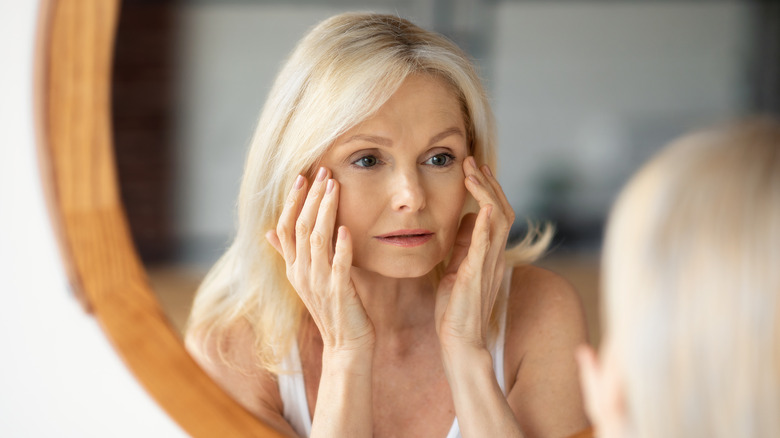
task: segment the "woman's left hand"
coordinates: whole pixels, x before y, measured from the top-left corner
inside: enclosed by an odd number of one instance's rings
[[[446,268],[438,288],[435,309],[436,328],[443,351],[454,351],[464,348],[486,349],[490,316],[502,282],[505,265],[503,253],[514,217],[514,212],[499,184],[485,164],[480,170],[472,156],[464,161],[465,185],[480,206],[479,214],[467,214],[461,221],[451,259]]]

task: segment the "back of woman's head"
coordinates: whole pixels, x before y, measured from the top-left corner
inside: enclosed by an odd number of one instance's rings
[[[228,251],[211,271],[198,292],[189,321],[189,331],[208,332],[243,317],[253,322],[261,361],[271,365],[284,351],[272,351],[280,345],[288,344],[298,323],[303,307],[287,281],[283,261],[263,238],[266,231],[275,228],[288,191],[299,173],[310,173],[336,138],[377,111],[410,75],[423,74],[438,78],[449,87],[460,102],[471,152],[479,163],[495,165],[494,124],[487,98],[472,63],[459,48],[442,36],[425,30],[401,18],[385,15],[348,13],[335,16],[320,23],[301,40],[279,73],[261,114],[246,161],[239,197],[237,237]]]
[[[611,215],[606,238],[603,272],[607,334],[624,371],[626,410],[638,437],[761,437],[780,436],[780,250],[780,122],[760,118],[691,135],[671,144],[633,179],[621,195]]]

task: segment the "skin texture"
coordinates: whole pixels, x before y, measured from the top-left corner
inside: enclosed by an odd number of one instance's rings
[[[301,176],[292,187],[278,226],[265,236],[286,260],[288,277],[311,315],[300,331],[299,342],[310,411],[313,415],[313,436],[445,436],[456,414],[463,436],[565,436],[586,427],[578,390],[574,348],[585,341],[584,321],[578,298],[572,287],[553,274],[533,267],[516,268],[510,289],[504,366],[509,395],[502,394],[494,377],[487,339],[489,318],[505,271],[502,254],[514,214],[490,168],[479,168],[469,154],[459,102],[443,81],[427,76],[411,76],[375,115],[341,136],[323,159],[312,181]],[[292,434],[281,414],[283,408],[273,376],[249,364],[243,376],[212,360],[209,371],[253,413]],[[403,247],[380,237],[401,230],[424,230],[425,242]],[[437,289],[428,274],[452,250],[452,256]],[[479,214],[459,219],[466,196],[472,196],[480,206]],[[250,329],[238,327],[234,338],[235,350],[251,343]],[[245,352],[234,352],[251,363]]]

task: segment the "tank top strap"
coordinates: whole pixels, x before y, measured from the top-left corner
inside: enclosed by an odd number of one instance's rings
[[[507,394],[504,370],[504,354],[508,305],[505,304],[503,310],[499,316],[498,327],[498,332],[491,350],[491,354],[493,361],[493,367],[496,378],[502,393],[506,396]],[[503,292],[508,298],[510,290],[512,271],[510,267],[505,274],[502,283]]]
[[[280,394],[283,404],[283,417],[288,421],[299,436],[307,437],[311,434],[312,424],[311,416],[309,412],[300,356],[297,342],[293,341],[290,351],[282,362],[282,370],[277,377]]]

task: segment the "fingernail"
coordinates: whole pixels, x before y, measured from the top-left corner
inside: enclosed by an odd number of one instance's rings
[[[318,172],[316,178],[316,180],[321,182],[322,181],[325,179],[327,172],[325,168],[323,167],[321,167]]]
[[[338,230],[338,239],[341,240],[345,239],[346,237],[346,232],[344,227],[342,225]]]
[[[487,208],[487,218],[491,218],[490,217],[492,213],[493,207],[492,205],[488,205]]]
[[[294,183],[294,189],[297,190],[303,187],[304,179],[305,178],[301,175],[298,175]]]
[[[469,156],[467,159],[467,160],[472,167],[477,168],[476,162],[473,156]]]
[[[468,175],[468,179],[474,183],[475,184],[479,185],[480,183],[478,179],[473,175]]]
[[[334,179],[329,179],[327,183],[326,190],[326,194],[327,194],[331,193],[334,187]]]
[[[484,165],[483,168],[484,173],[491,177],[493,177],[492,171],[488,165]]]

